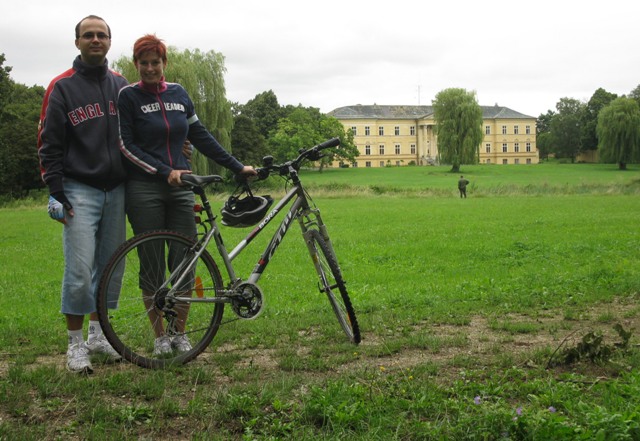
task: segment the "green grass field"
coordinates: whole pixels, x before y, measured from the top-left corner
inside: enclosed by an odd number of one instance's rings
[[[66,343],[63,318],[59,312],[59,294],[62,271],[61,226],[46,217],[44,196],[0,208],[0,292],[0,439],[213,439],[246,440],[298,439],[399,440],[459,439],[508,440],[640,439],[640,353],[638,349],[640,281],[640,167],[621,172],[608,165],[543,164],[534,166],[464,166],[461,172],[471,181],[468,200],[457,197],[457,176],[444,167],[418,167],[328,170],[302,173],[330,231],[364,335],[360,347],[347,344],[327,303],[317,292],[309,258],[295,229],[287,237],[259,283],[266,295],[266,311],[255,321],[231,321],[222,327],[209,350],[187,366],[171,371],[149,371],[127,364],[96,364],[91,377],[74,376],[64,370]],[[267,238],[259,238],[236,261],[242,276],[252,268]],[[223,233],[229,248],[249,231],[225,229]],[[281,187],[272,182],[259,192],[279,194]]]

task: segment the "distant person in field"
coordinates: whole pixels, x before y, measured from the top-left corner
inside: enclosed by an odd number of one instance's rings
[[[458,183],[458,187],[460,195],[460,198],[466,198],[467,196],[466,192],[466,188],[469,183],[470,182],[461,175],[459,180]]]

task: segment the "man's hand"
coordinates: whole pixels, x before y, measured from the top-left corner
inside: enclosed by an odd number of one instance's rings
[[[193,152],[193,146],[188,139],[183,143],[182,154],[184,155],[188,162],[191,162],[191,160]]]
[[[63,192],[57,192],[49,196],[48,211],[49,216],[53,219],[64,224],[66,224],[65,210],[72,218],[74,215],[73,208]]]

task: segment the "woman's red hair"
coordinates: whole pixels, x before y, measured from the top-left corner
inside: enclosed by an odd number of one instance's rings
[[[163,41],[155,36],[156,35],[147,34],[136,41],[133,47],[133,58],[134,64],[143,54],[148,52],[155,53],[166,63],[167,61],[167,50],[166,46]]]

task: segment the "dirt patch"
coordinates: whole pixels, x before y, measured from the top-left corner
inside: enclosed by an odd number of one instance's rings
[[[546,311],[533,317],[521,314],[509,314],[498,318],[472,317],[468,324],[460,325],[422,323],[414,327],[415,336],[423,336],[435,343],[422,347],[411,344],[385,353],[386,338],[364,331],[362,343],[353,351],[357,356],[336,366],[333,374],[359,368],[405,369],[427,364],[434,364],[444,367],[454,364],[461,359],[474,360],[475,366],[490,365],[499,357],[508,357],[516,363],[526,364],[537,351],[552,352],[575,346],[587,332],[600,332],[604,337],[604,341],[611,345],[621,340],[614,327],[617,322],[626,330],[632,332],[631,343],[636,345],[640,340],[636,332],[640,327],[640,308],[633,304],[616,302],[587,308],[569,317],[558,311]],[[190,366],[199,365],[222,372],[218,362],[219,357],[234,355],[232,369],[242,369],[257,368],[266,375],[281,371],[277,349],[244,349],[231,344],[225,344],[200,355]],[[66,354],[39,356],[33,366],[52,366],[65,370]],[[12,355],[0,352],[0,375],[7,375]],[[118,363],[109,369],[95,369],[96,374],[113,372],[113,369],[140,369],[128,363]],[[306,357],[310,351],[310,347],[301,347],[296,349],[299,357]],[[328,372],[324,374],[313,373],[314,376],[332,374]],[[220,381],[226,381],[223,374]]]

